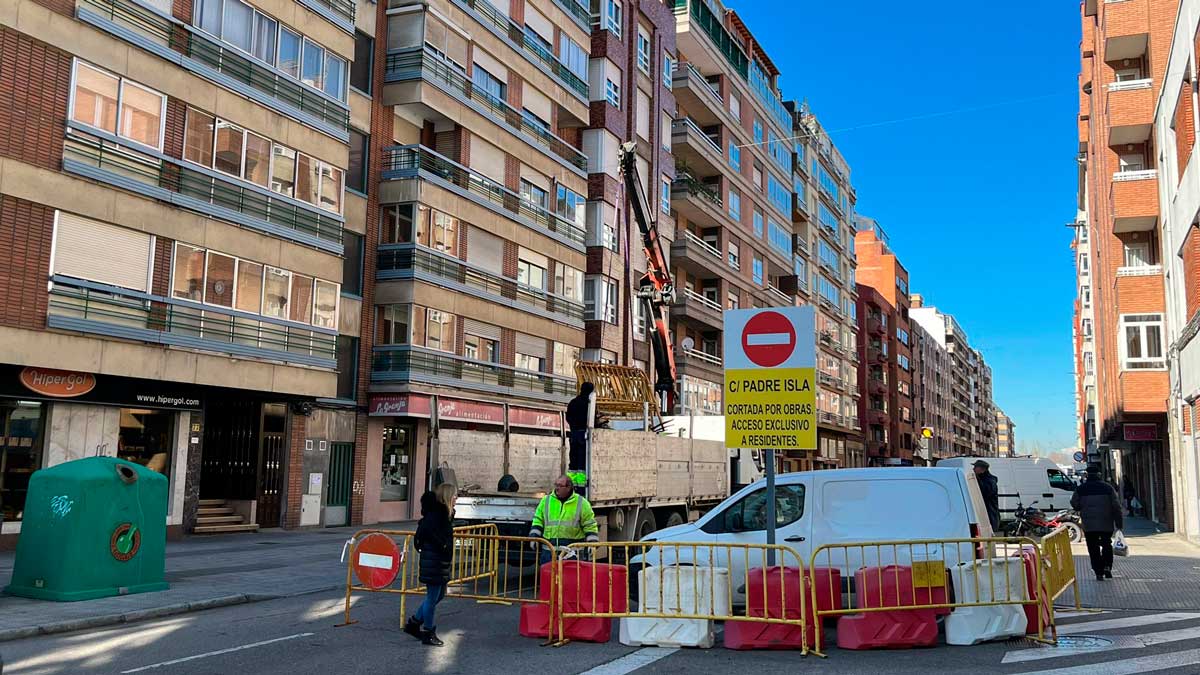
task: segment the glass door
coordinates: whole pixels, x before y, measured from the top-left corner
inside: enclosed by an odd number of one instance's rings
[[[45,407],[41,402],[18,401],[0,401],[0,513],[4,522],[22,521],[27,490],[31,474],[42,467],[44,414]]]

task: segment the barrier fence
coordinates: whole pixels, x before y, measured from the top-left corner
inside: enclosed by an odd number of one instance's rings
[[[1070,541],[1070,531],[1065,527],[1060,527],[1042,538],[1040,550],[1045,564],[1044,580],[1045,591],[1051,603],[1064,594],[1069,587],[1074,589],[1074,606],[1076,610],[1082,609],[1080,590],[1076,576],[1076,569]]]

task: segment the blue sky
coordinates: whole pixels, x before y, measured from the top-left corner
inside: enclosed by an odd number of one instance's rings
[[[860,212],[878,219],[910,274],[911,288],[941,310],[954,314],[993,369],[995,401],[1014,419],[1019,449],[1057,450],[1075,444],[1071,332],[1074,274],[1068,222],[1075,218],[1077,83],[1080,27],[1078,3],[1056,1],[981,3],[941,0],[913,4],[866,0],[830,3],[729,0],[779,68],[785,99],[807,99],[850,164]],[[868,127],[900,118],[908,121]]]

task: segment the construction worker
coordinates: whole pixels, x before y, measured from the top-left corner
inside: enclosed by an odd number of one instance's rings
[[[529,537],[545,538],[555,547],[564,546],[582,541],[594,542],[599,541],[598,526],[592,507],[585,497],[576,493],[571,479],[565,474],[555,480],[553,492],[544,496],[536,508]],[[550,561],[550,550],[541,550],[539,564],[544,564]]]
[[[587,478],[586,472],[587,460],[587,436],[589,427],[594,426],[594,417],[589,425],[589,413],[595,388],[592,382],[582,382],[578,395],[568,403],[565,416],[570,432],[568,474],[573,484],[581,493],[586,494]]]

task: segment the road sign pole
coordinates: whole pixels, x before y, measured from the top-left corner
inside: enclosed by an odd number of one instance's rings
[[[764,453],[766,468],[766,495],[767,545],[771,547],[776,544],[776,504],[775,465],[775,450],[767,449]],[[770,567],[775,565],[775,550],[768,547],[766,565]]]

